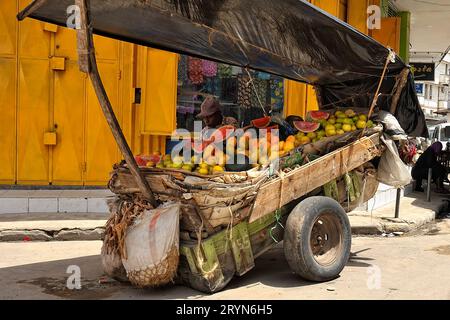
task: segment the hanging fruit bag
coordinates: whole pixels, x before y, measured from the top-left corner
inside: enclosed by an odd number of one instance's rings
[[[179,226],[180,204],[171,202],[173,203],[167,203],[156,209],[152,210],[147,210],[138,218],[134,222],[127,230],[124,244],[125,246],[125,255],[121,258],[131,284],[141,287],[154,287],[164,285],[172,281],[177,272],[179,259]]]

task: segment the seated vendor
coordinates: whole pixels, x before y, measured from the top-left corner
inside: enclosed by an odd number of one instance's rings
[[[416,182],[415,191],[419,191],[423,192],[422,184],[422,180],[427,179],[428,177],[428,169],[431,168],[432,170],[432,177],[433,181],[437,184],[437,192],[446,192],[443,182],[446,178],[447,172],[444,166],[441,165],[438,161],[438,156],[441,152],[443,147],[440,142],[435,142],[428,148],[425,151],[419,158],[413,168],[411,173],[412,177]]]
[[[232,125],[236,127],[238,124],[236,119],[232,117],[224,117],[221,108],[220,102],[212,96],[208,96],[202,104],[201,107],[201,112],[196,116],[201,119],[202,119],[205,126],[202,131],[203,138],[205,134],[209,130],[218,128],[225,125]]]

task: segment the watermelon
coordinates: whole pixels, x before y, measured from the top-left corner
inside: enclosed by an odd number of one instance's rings
[[[301,117],[296,115],[291,115],[289,116],[285,119],[288,124],[292,127],[294,127],[293,123],[296,121],[303,121],[305,120]]]
[[[210,141],[212,141],[215,143],[219,143],[224,141],[233,135],[235,131],[235,127],[231,125],[227,125],[219,128],[214,131],[210,138]]]
[[[134,157],[136,158],[135,159],[138,166],[146,166],[146,165],[148,161],[145,160],[143,155],[138,155]]]
[[[211,142],[209,141],[192,141],[192,149],[193,149],[195,153],[199,154],[203,152],[206,148],[207,146],[211,144]]]
[[[251,122],[253,126],[259,129],[264,128],[266,128],[271,122],[271,118],[272,117],[268,116],[266,117],[265,117],[253,120]]]
[[[304,133],[308,133],[317,131],[319,129],[320,125],[320,123],[313,122],[299,121],[295,121],[294,124],[295,128],[300,131]]]
[[[327,120],[330,116],[330,114],[326,112],[320,111],[309,111],[307,115],[307,121],[312,121]]]

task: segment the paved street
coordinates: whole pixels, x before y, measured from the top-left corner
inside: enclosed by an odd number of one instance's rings
[[[241,278],[236,279],[222,292],[209,296],[181,286],[175,286],[154,290],[141,290],[103,278],[99,255],[101,245],[99,241],[0,243],[0,299],[195,299],[394,299],[450,299],[450,220],[445,220],[415,236],[389,238],[377,237],[354,237],[352,250],[353,256],[339,279],[326,283],[310,283],[302,280],[291,273],[283,255],[282,246],[278,247],[257,259],[256,268]],[[68,290],[65,285],[68,277],[67,268],[72,265],[80,266],[82,290]]]

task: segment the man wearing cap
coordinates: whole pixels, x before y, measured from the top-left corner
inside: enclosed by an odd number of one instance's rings
[[[201,119],[202,119],[205,125],[201,133],[203,138],[208,138],[205,136],[209,129],[215,129],[225,125],[232,125],[237,127],[237,120],[232,117],[224,117],[221,110],[220,102],[212,96],[208,96],[202,104],[201,107],[201,112],[196,116]]]

